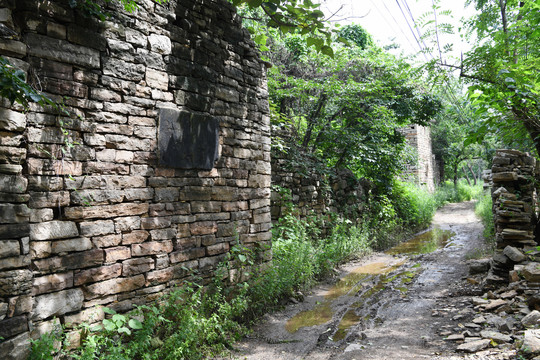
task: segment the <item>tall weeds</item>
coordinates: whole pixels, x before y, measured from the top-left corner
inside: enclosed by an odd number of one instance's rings
[[[481,194],[478,198],[478,202],[476,203],[475,210],[476,215],[480,218],[484,226],[484,230],[483,234],[486,241],[489,245],[494,246],[495,240],[494,218],[493,214],[492,205],[492,199],[491,195],[489,191],[488,191]]]

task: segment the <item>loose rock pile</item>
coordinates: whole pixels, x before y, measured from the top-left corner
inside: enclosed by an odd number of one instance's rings
[[[456,350],[465,353],[475,353],[475,359],[514,359],[518,354],[524,358],[540,359],[540,262],[536,261],[540,254],[536,248],[527,248],[525,252],[513,247],[507,246],[502,252],[496,256],[509,270],[507,276],[510,282],[505,286],[485,291],[481,296],[473,296],[464,302],[465,306],[456,313],[435,310],[432,316],[451,315],[453,320],[459,321],[457,326],[451,325],[442,328],[439,333],[447,343],[451,342],[456,343]],[[488,259],[469,261],[469,268],[472,275],[468,280],[473,283],[480,283],[481,275],[476,275],[481,269],[485,270]],[[493,276],[491,271],[487,277]]]

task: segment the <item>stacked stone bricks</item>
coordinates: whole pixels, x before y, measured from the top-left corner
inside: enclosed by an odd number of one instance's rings
[[[270,241],[270,132],[264,67],[232,6],[225,0],[193,0],[171,1],[163,6],[148,0],[139,1],[141,8],[131,15],[111,8],[112,17],[102,22],[82,15],[69,7],[68,1],[0,0],[0,21],[17,32],[17,37],[0,40],[0,54],[28,74],[29,81],[55,99],[64,101],[68,115],[32,104],[28,113],[4,100],[0,112],[0,320],[0,358],[7,359],[25,359],[29,339],[53,328],[55,320],[70,326],[84,321],[97,322],[104,318],[100,305],[123,311],[156,298],[194,271],[207,278],[237,240],[249,246],[267,249]],[[197,128],[199,121],[218,124],[217,160],[206,170],[168,166],[160,160],[160,119],[165,107]],[[270,252],[262,250],[260,259],[269,260]],[[77,343],[75,331],[70,337]]]
[[[420,184],[427,186],[428,190],[433,192],[435,190],[435,186],[440,180],[438,167],[433,154],[431,140],[431,133],[430,128],[415,124],[398,129],[405,137],[408,145],[412,147],[417,152],[418,158],[418,163],[415,165],[408,165],[406,171],[406,175],[412,175],[414,179]]]
[[[272,184],[290,190],[291,199],[286,198],[276,187],[272,192],[272,220],[277,221],[286,211],[288,201],[292,202],[298,210],[300,217],[305,218],[310,215],[323,215],[330,212],[337,213],[355,219],[362,210],[365,203],[365,188],[369,187],[366,181],[358,180],[354,174],[348,169],[341,169],[334,173],[322,173],[316,171],[327,166],[318,159],[296,147],[295,142],[289,129],[281,128],[275,128],[272,135],[279,138],[290,150],[285,152],[275,151],[272,155]]]
[[[492,195],[497,249],[504,249],[508,246],[520,249],[536,244],[534,233],[536,225],[536,219],[534,201],[534,180],[537,167],[535,158],[526,153],[514,150],[498,150],[493,160],[491,179],[492,183]],[[494,256],[491,266],[491,272],[488,282],[506,281],[508,277],[508,272],[513,269],[515,262],[504,253],[499,251]]]

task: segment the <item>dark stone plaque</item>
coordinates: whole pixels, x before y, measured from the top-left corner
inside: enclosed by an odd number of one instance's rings
[[[211,170],[214,166],[215,162],[218,158],[219,134],[219,123],[217,119],[211,115],[199,114],[195,114],[188,111],[180,110],[169,108],[160,109],[158,146],[159,150],[159,163],[170,167],[186,169],[196,169]]]

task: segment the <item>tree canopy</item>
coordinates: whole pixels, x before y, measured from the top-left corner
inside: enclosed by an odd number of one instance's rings
[[[540,74],[538,70],[540,63],[540,4],[533,0],[469,0],[469,4],[476,8],[476,14],[465,23],[466,38],[473,46],[471,50],[464,54],[461,61],[454,65],[433,61],[444,67],[458,68],[460,77],[467,83],[470,98],[476,110],[484,118],[484,125],[478,128],[471,140],[480,141],[489,133],[495,133],[509,140],[522,138],[527,132],[536,150],[540,154]]]

